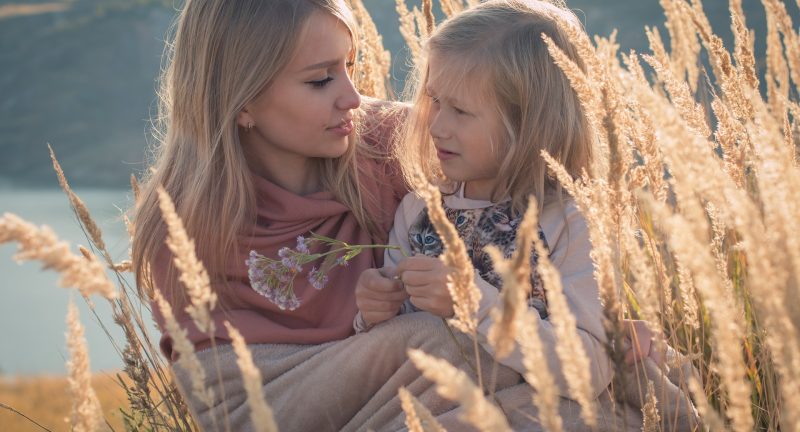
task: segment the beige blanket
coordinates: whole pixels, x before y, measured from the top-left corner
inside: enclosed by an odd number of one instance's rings
[[[441,320],[426,313],[414,313],[399,316],[364,333],[343,340],[320,345],[250,345],[254,361],[263,376],[262,388],[281,431],[391,431],[405,429],[404,417],[397,394],[398,387],[404,386],[435,414],[448,430],[470,430],[458,418],[459,411],[455,403],[442,398],[436,393],[434,385],[422,376],[406,355],[407,348],[416,348],[448,361],[473,375],[461,351]],[[190,394],[187,399],[195,419],[204,430],[214,430],[214,417],[219,430],[227,430],[222,425],[228,423],[232,431],[252,431],[246,398],[234,352],[228,345],[216,348],[216,355],[221,371],[222,387],[218,386],[214,350],[204,350],[197,354],[206,368],[208,386],[214,389],[216,399],[213,408],[208,407]],[[497,372],[497,398],[503,407],[514,430],[542,430],[536,420],[537,412],[531,401],[531,389],[514,370],[500,366]],[[597,403],[601,423],[598,431],[640,431],[643,423],[639,409],[614,403],[607,393]],[[564,431],[590,430],[580,421],[578,406],[572,401],[563,398],[560,409],[564,422]],[[474,363],[471,340],[460,334],[457,339],[467,351],[467,357]],[[175,374],[183,389],[191,388],[187,374],[176,367]],[[482,351],[482,371],[491,371],[493,362],[489,355]]]

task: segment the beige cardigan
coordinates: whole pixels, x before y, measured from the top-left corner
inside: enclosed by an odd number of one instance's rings
[[[590,256],[591,247],[586,222],[571,198],[565,197],[562,205],[557,201],[546,202],[539,218],[540,225],[550,251],[550,260],[560,273],[565,296],[571,311],[576,318],[577,329],[590,363],[592,379],[590,383],[596,398],[610,385],[614,368],[605,348],[606,338],[602,322],[603,312],[593,266]],[[411,250],[408,238],[408,228],[425,206],[424,201],[412,192],[405,196],[395,214],[394,225],[390,234],[390,244],[399,246],[405,251]],[[539,322],[539,334],[544,347],[549,369],[554,375],[559,395],[569,398],[569,390],[555,349],[557,340],[552,324],[546,319]],[[488,333],[493,324],[489,312],[499,299],[499,291],[476,274],[476,283],[482,294],[478,315],[479,321],[479,341],[484,349],[493,354],[493,350],[487,340]],[[491,206],[492,202],[463,198],[463,190],[443,198],[445,206],[456,209],[473,209]],[[518,345],[512,354],[499,362],[524,375],[525,369]],[[404,257],[399,250],[386,249],[385,266],[394,266]],[[360,312],[354,323],[357,332],[365,331],[366,327]]]

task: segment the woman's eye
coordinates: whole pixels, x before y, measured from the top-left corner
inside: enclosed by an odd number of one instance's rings
[[[333,80],[333,78],[331,77],[326,77],[325,79],[306,82],[316,88],[318,88],[325,87],[329,82]]]

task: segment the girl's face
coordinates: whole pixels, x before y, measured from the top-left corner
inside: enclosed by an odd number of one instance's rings
[[[425,90],[431,99],[431,108],[428,126],[432,137],[443,172],[449,180],[465,182],[465,194],[467,198],[489,200],[499,171],[500,161],[499,153],[506,147],[499,139],[501,127],[499,118],[491,109],[492,101],[480,96],[486,93],[467,85],[452,86],[447,82],[454,77],[436,55],[430,55],[428,77]]]
[[[293,58],[260,95],[244,107],[237,120],[242,129],[241,140],[249,156],[268,164],[267,171],[285,165],[290,160],[306,160],[310,158],[334,158],[342,156],[348,148],[348,136],[354,131],[352,111],[360,106],[360,98],[348,74],[348,68],[352,53],[352,39],[346,26],[333,16],[322,12],[316,12],[310,17]]]

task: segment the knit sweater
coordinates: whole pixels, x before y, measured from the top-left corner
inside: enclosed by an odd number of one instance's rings
[[[549,259],[560,273],[564,292],[571,312],[575,316],[578,335],[589,359],[591,372],[591,386],[596,397],[611,384],[612,365],[605,348],[606,338],[602,323],[603,312],[590,253],[591,249],[586,222],[571,198],[566,197],[561,205],[556,199],[546,201],[543,209],[539,216],[540,232],[549,250]],[[414,193],[409,193],[403,199],[395,215],[394,225],[390,234],[390,244],[399,246],[405,251],[415,250],[408,232],[425,209],[425,202]],[[481,299],[478,314],[479,323],[478,332],[479,343],[490,353],[495,353],[487,339],[489,330],[495,324],[488,311],[500,300],[498,288],[482,277],[480,271],[476,269],[475,282],[481,293]],[[559,396],[570,397],[561,362],[556,352],[558,340],[553,326],[548,319],[539,318],[539,332],[548,366],[555,379]],[[463,187],[457,193],[443,196],[444,210],[463,209],[482,209],[498,205],[489,201],[468,199],[463,196]],[[498,361],[524,375],[525,371],[522,354],[517,343],[512,355]],[[395,266],[404,258],[402,252],[390,248],[385,254],[385,266]],[[366,330],[360,313],[353,322],[358,331]],[[529,298],[529,306],[538,310],[536,316],[545,316],[540,305],[532,304]],[[405,304],[400,313],[416,310]],[[534,277],[534,291],[537,291]],[[479,251],[473,251],[473,256]]]
[[[230,341],[222,322],[228,321],[239,330],[248,344],[290,343],[295,344],[317,344],[346,338],[353,333],[352,322],[357,311],[354,288],[362,270],[383,266],[383,252],[378,249],[366,251],[349,261],[349,267],[335,267],[328,272],[328,282],[322,290],[314,289],[306,279],[312,264],[306,265],[294,281],[294,291],[302,305],[294,310],[282,310],[251,287],[245,262],[251,250],[275,260],[281,247],[295,248],[298,235],[307,236],[312,232],[353,244],[385,243],[386,237],[374,238],[360,226],[351,211],[327,190],[302,196],[284,189],[262,177],[252,174],[257,196],[257,216],[251,235],[239,238],[236,254],[230,259],[222,276],[228,284],[211,282],[221,305],[212,311],[217,344]],[[400,200],[408,191],[396,163],[389,158],[390,136],[398,121],[390,118],[375,127],[373,114],[373,125],[364,136],[364,142],[382,157],[362,156],[358,162],[360,170],[360,189],[364,198],[364,205],[384,234],[389,232],[394,212]],[[179,291],[185,289],[168,270],[173,256],[165,246],[151,265],[154,283],[170,302],[179,324],[188,331],[188,336],[198,350],[210,346],[211,338],[197,329],[186,311],[186,295]],[[164,330],[164,320],[155,306],[154,315],[163,333],[160,346],[167,358],[174,358],[172,338]]]

